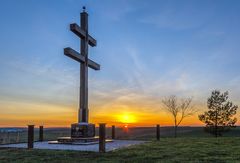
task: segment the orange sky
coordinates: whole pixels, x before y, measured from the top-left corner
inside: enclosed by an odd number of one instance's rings
[[[46,127],[69,127],[73,123],[77,123],[77,109],[73,107],[69,107],[57,105],[38,103],[20,102],[22,101],[14,102],[1,102],[1,106],[4,106],[5,110],[1,110],[0,119],[0,127],[11,127],[13,126],[20,127],[28,125],[26,124],[43,125]],[[164,110],[161,105],[159,106],[155,106],[155,109],[150,108],[153,106],[139,106],[144,104],[139,102],[140,105],[121,105],[121,103],[111,103],[110,104],[103,107],[99,106],[91,105],[90,112],[90,122],[95,124],[102,123],[107,123],[110,127],[110,125],[123,126],[127,124],[130,126],[154,126],[155,124],[159,124],[163,126],[168,126],[174,124],[171,115]],[[186,118],[182,123],[182,125],[187,126],[195,126],[204,125],[198,120],[197,115],[203,112],[203,106],[197,105],[199,112],[194,115],[194,116]]]

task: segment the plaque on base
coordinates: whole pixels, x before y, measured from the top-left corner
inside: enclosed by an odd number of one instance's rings
[[[74,138],[80,138],[95,137],[95,124],[80,122],[82,123],[76,123],[71,125],[71,137]]]

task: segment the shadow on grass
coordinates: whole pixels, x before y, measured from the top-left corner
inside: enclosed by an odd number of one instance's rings
[[[224,138],[163,138],[159,141],[154,141],[150,142],[140,145],[132,146],[127,148],[121,149],[106,153],[85,152],[73,151],[49,150],[34,150],[20,149],[0,148],[0,162],[159,162],[157,161],[164,162],[236,162],[240,160],[240,138]]]

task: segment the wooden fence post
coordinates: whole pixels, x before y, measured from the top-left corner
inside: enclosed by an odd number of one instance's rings
[[[100,123],[99,126],[99,152],[105,152],[105,142],[106,132],[106,128],[105,130],[106,126],[105,128],[106,124],[104,123]]]
[[[39,141],[41,141],[42,143],[43,139],[43,126],[39,126]]]
[[[19,143],[20,132],[18,130],[17,135],[16,142]]]
[[[160,126],[161,125],[157,124],[156,129],[156,136],[157,140],[160,140]]]
[[[33,148],[34,142],[34,125],[28,125],[28,149],[29,149]]]
[[[7,132],[7,143],[11,143],[10,140],[10,134],[8,130]]]
[[[112,139],[115,139],[115,125],[112,125]]]

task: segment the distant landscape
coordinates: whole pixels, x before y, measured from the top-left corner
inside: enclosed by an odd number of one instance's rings
[[[131,128],[128,128],[128,131],[122,128],[116,128],[116,139],[123,139],[132,140],[130,139],[139,140],[154,140],[156,137],[156,128],[154,127],[135,127]],[[27,142],[27,128],[0,128],[0,142],[1,144],[12,143]],[[178,137],[193,137],[191,138],[200,137],[212,137],[214,136],[210,134],[205,132],[203,127],[179,127],[178,132]],[[44,131],[44,140],[56,140],[58,136],[59,137],[70,136],[70,128],[45,128]],[[169,138],[173,137],[174,133],[174,131],[173,127],[161,127],[160,132],[160,137],[165,138]],[[229,132],[224,133],[222,137],[240,137],[240,128],[239,126],[235,128],[234,128]],[[35,131],[34,137],[35,141],[38,141],[38,127]],[[107,137],[111,139],[111,128],[107,128]],[[2,132],[5,131],[13,131],[15,130],[20,132]],[[98,135],[98,128],[96,128],[96,135]]]

